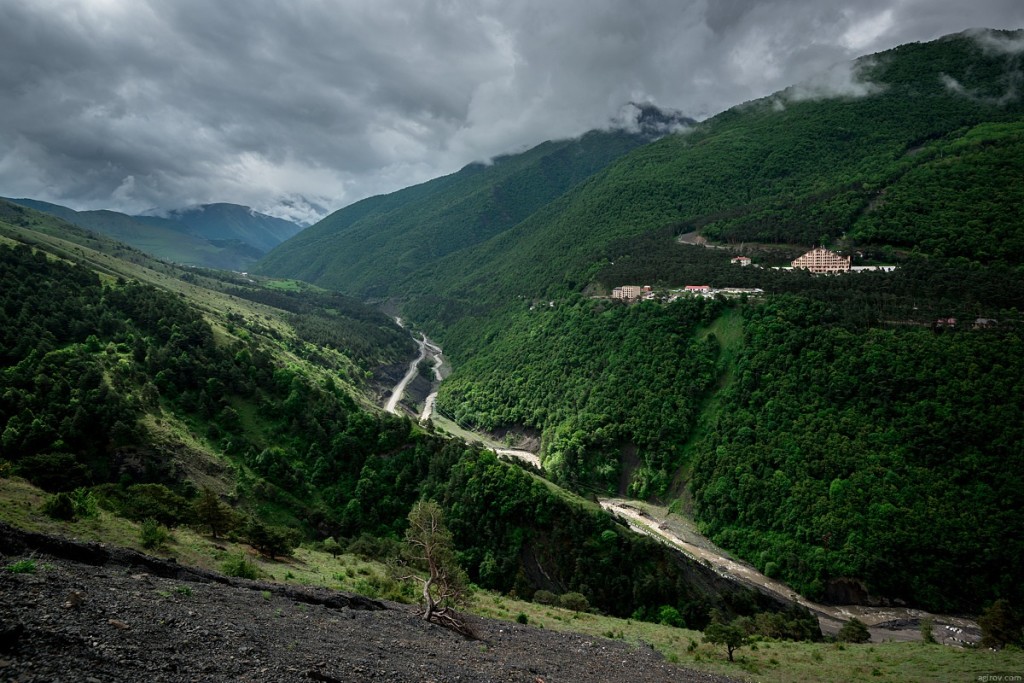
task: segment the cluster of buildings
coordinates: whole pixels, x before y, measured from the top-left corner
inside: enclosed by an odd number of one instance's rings
[[[763,294],[763,290],[759,288],[715,288],[709,285],[688,285],[681,289],[670,290],[665,294],[660,296],[654,292],[649,285],[640,286],[632,285],[625,285],[613,289],[611,298],[628,301],[662,299],[668,301],[673,301],[683,296],[699,296],[707,298],[713,298],[718,295],[729,297],[737,297],[742,295],[755,296]]]
[[[897,268],[891,265],[873,266],[852,266],[852,257],[841,255],[822,246],[814,248],[792,261],[790,266],[776,267],[785,270],[804,269],[816,274],[837,274],[850,272],[877,271],[891,272]],[[731,297],[746,295],[755,296],[763,294],[763,290],[756,288],[714,288],[709,285],[688,285],[680,290],[672,290],[665,296],[658,297],[649,285],[624,285],[613,289],[611,298],[628,301],[661,298],[671,301],[683,295],[710,297],[720,295]],[[752,266],[752,261],[750,257],[740,255],[731,259],[731,263],[743,267]]]
[[[804,269],[816,274],[835,274],[851,272],[878,271],[891,272],[897,268],[893,265],[852,266],[852,256],[843,256],[824,247],[816,247],[792,261],[790,266],[774,268],[783,270]],[[743,267],[752,265],[751,259],[746,256],[736,256],[730,261],[735,265]]]
[[[759,288],[737,288],[733,287],[719,288],[715,288],[709,285],[687,285],[681,290],[673,290],[669,292],[668,300],[672,301],[682,296],[698,296],[706,298],[713,298],[719,295],[729,298],[738,297],[743,295],[752,296],[759,296],[764,294],[763,290]]]

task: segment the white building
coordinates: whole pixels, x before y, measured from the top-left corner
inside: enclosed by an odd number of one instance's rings
[[[632,285],[624,285],[613,289],[612,294],[612,299],[619,299],[628,300],[637,299],[641,297],[644,291],[644,287]]]

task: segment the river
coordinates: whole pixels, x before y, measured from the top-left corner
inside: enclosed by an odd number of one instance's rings
[[[418,355],[411,361],[405,374],[393,389],[384,407],[387,412],[394,414],[400,414],[399,404],[407,387],[418,371],[419,363],[426,358],[431,358],[435,382],[439,385],[444,379],[443,367],[444,362],[443,349],[421,333],[420,339],[416,340],[418,347]],[[462,430],[472,440],[479,441],[499,455],[521,460],[539,471],[543,469],[537,453],[521,449],[512,449],[496,442],[486,435]],[[439,419],[433,414],[438,392],[436,387],[426,398],[418,418],[421,423],[429,419]],[[400,327],[405,327],[401,318],[396,317],[395,321]],[[448,421],[441,417],[439,421]]]
[[[733,559],[698,532],[692,523],[659,507],[637,500],[605,498],[599,500],[601,507],[626,521],[633,530],[652,537],[693,559],[706,563],[722,576],[786,601],[792,601],[805,607],[817,616],[823,633],[834,635],[846,620],[857,618],[867,625],[875,642],[886,640],[922,640],[917,624],[921,619],[930,618],[935,622],[933,632],[938,642],[953,645],[979,642],[980,630],[976,622],[968,619],[942,615],[934,615],[920,610],[896,607],[872,607],[856,605],[825,605],[811,601],[795,593],[790,587],[766,576],[750,565]],[[394,388],[385,408],[388,412],[399,414],[398,406],[407,386],[417,373],[419,363],[428,357],[432,359],[434,379],[438,385],[443,381],[443,350],[422,334],[417,343],[419,351],[405,375]],[[453,433],[477,441],[500,455],[517,459],[542,472],[541,460],[537,454],[526,450],[506,448],[486,435],[470,432],[451,423]],[[418,420],[435,419],[442,422],[449,422],[446,417],[433,415],[437,392],[436,387],[426,399]],[[404,327],[400,318],[396,318],[397,323]]]
[[[389,398],[384,407],[387,412],[394,414],[399,414],[398,405],[402,398],[406,388],[417,373],[419,363],[429,355],[433,360],[434,365],[433,369],[436,379],[439,383],[442,378],[440,369],[443,362],[442,351],[439,347],[431,342],[426,336],[421,334],[421,338],[416,341],[418,348],[418,356],[410,362],[407,372],[393,389]],[[424,411],[429,418],[429,410],[433,405],[437,392],[435,391],[428,398]],[[395,321],[399,326],[405,328],[402,319],[396,317]],[[426,419],[421,415],[420,420]]]

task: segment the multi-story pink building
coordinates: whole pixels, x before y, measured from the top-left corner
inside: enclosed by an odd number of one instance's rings
[[[817,247],[794,260],[791,265],[794,269],[799,268],[806,269],[813,273],[834,273],[849,272],[851,268],[851,256],[842,256],[823,247]]]

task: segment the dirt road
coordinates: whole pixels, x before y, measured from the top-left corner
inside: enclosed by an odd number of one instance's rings
[[[401,400],[406,388],[415,376],[418,370],[419,363],[427,357],[431,357],[434,364],[433,371],[438,381],[442,380],[441,367],[443,362],[442,351],[440,347],[432,343],[424,334],[416,342],[419,348],[418,354],[415,359],[410,362],[407,372],[394,388],[384,407],[387,412],[398,415],[398,404]],[[436,391],[430,395],[424,408],[425,417],[421,415],[420,420],[427,418],[433,406],[433,402],[436,397]],[[399,326],[404,327],[402,319],[396,317],[395,321]]]
[[[817,615],[823,633],[835,634],[847,620],[857,618],[868,626],[874,642],[889,640],[908,641],[921,640],[919,625],[922,619],[931,618],[934,622],[933,634],[939,642],[951,645],[979,642],[980,630],[976,622],[965,618],[931,614],[921,610],[897,607],[872,607],[857,605],[826,605],[809,600],[797,594],[789,587],[764,575],[748,564],[731,558],[696,530],[693,525],[676,515],[669,515],[666,510],[643,502],[624,499],[600,499],[601,506],[609,512],[626,520],[631,528],[662,541],[690,556],[706,563],[723,576],[786,600],[795,602],[807,608]]]

